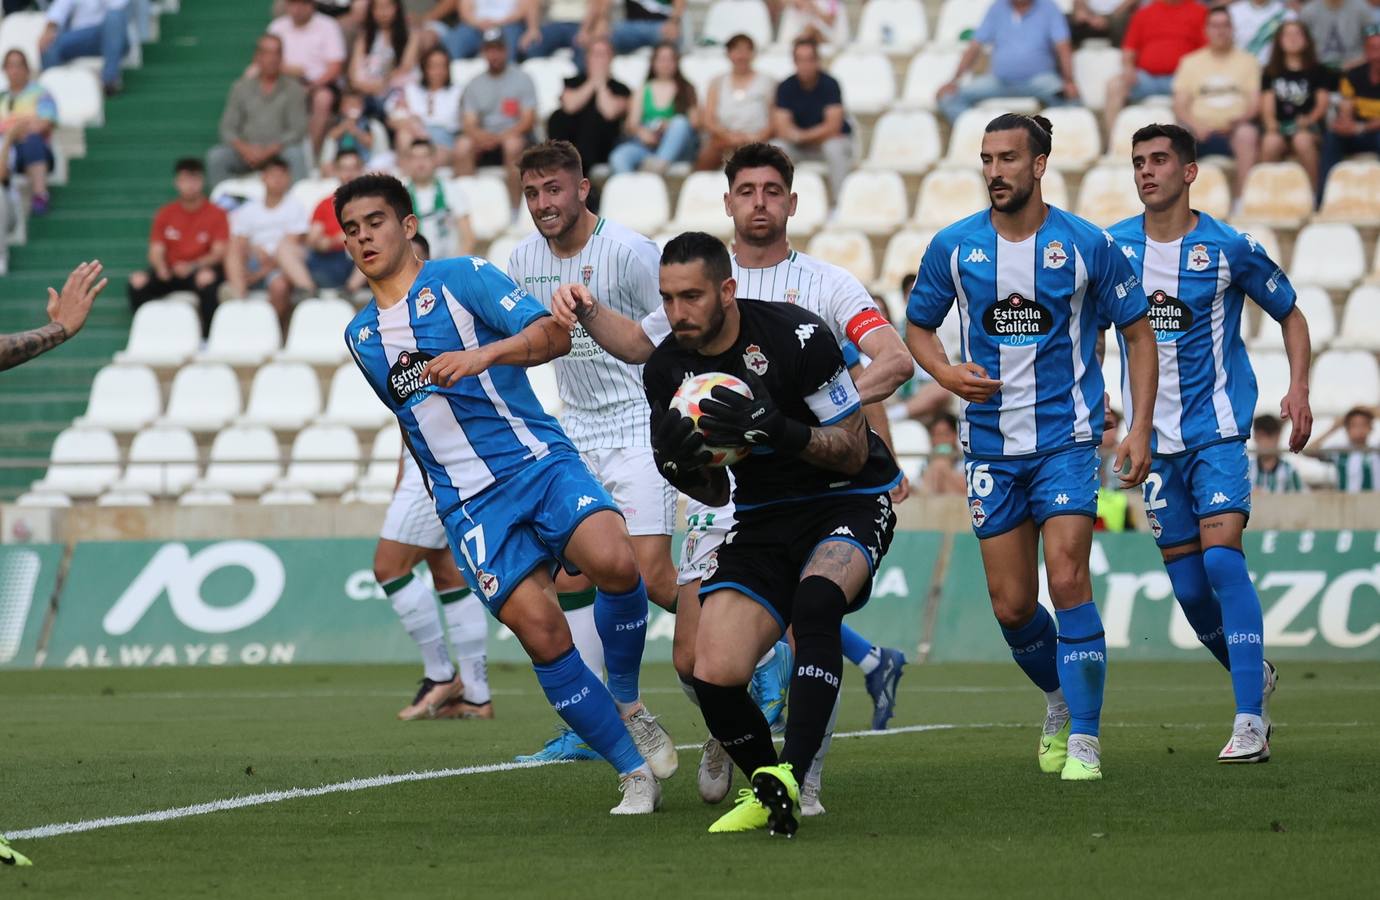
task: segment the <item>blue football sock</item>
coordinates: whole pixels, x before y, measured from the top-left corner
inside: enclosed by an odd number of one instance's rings
[[[624,594],[611,594],[599,589],[596,593],[594,612],[596,627],[604,648],[604,658],[609,692],[619,704],[633,704],[639,699],[639,673],[645,645],[649,602],[644,582],[639,578],[635,588]]]
[[[1226,669],[1232,669],[1223,629],[1223,613],[1209,581],[1202,553],[1197,552],[1166,563],[1166,567],[1175,596],[1187,620],[1199,640]]]
[[[549,664],[534,664],[534,669],[543,691],[557,713],[580,738],[610,763],[622,775],[641,767],[644,762],[619,714],[607,689],[583,661],[574,647]]]
[[[1264,653],[1263,640],[1263,618],[1259,597],[1250,579],[1244,555],[1239,549],[1220,547],[1209,547],[1203,554],[1204,567],[1213,590],[1220,601],[1226,646],[1230,656],[1230,670],[1238,714],[1262,715]]]
[[[844,657],[855,665],[860,665],[873,649],[870,641],[845,623],[840,630]]]
[[[1098,736],[1106,673],[1106,641],[1102,623],[1095,604],[1089,601],[1076,607],[1057,611],[1059,627],[1058,644],[1058,674],[1070,712],[1072,734]]]
[[[1013,659],[1035,685],[1048,694],[1060,688],[1060,678],[1056,660],[1056,626],[1053,618],[1045,608],[1037,604],[1035,614],[1025,626],[1015,630],[1001,629],[1003,636],[1011,649]]]

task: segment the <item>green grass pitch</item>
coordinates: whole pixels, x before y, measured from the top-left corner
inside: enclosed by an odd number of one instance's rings
[[[1232,708],[1227,677],[1212,664],[1117,664],[1113,659],[1104,715],[1104,782],[1072,785],[1039,773],[1034,758],[1042,700],[1011,664],[911,667],[902,681],[896,726],[939,725],[937,729],[836,740],[821,794],[828,815],[804,821],[794,841],[754,834],[709,836],[705,829],[721,811],[699,801],[694,782],[699,749],[682,751],[680,772],[665,785],[664,810],[656,816],[614,820],[615,778],[601,762],[456,776],[299,798],[196,816],[14,841],[36,866],[0,869],[0,897],[478,897],[1056,897],[1374,897],[1380,883],[1380,664],[1285,664],[1275,704],[1274,761],[1262,766],[1223,767],[1213,761],[1230,728]],[[11,672],[0,678],[0,830],[10,834],[43,825],[119,816],[371,776],[499,763],[541,745],[555,723],[529,669],[495,668],[495,721],[398,723],[392,716],[410,696],[411,669],[390,667],[301,667],[285,669]],[[704,740],[704,728],[664,664],[645,671],[646,700],[682,745]],[[847,670],[840,732],[867,728],[869,710],[856,669]]]

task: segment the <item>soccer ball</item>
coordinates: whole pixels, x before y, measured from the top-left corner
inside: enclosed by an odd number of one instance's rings
[[[700,414],[700,404],[703,399],[710,398],[714,386],[722,385],[748,398],[752,398],[752,391],[746,383],[734,376],[725,373],[711,372],[689,377],[681,384],[671,401],[671,408],[691,419],[697,431]],[[750,450],[744,447],[705,446],[712,455],[708,465],[712,467],[721,467],[734,464],[746,456]]]

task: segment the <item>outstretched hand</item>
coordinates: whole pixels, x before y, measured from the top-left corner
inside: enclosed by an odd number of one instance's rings
[[[52,288],[48,288],[47,314],[52,321],[60,325],[69,337],[73,336],[84,326],[94,301],[108,284],[108,279],[100,277],[104,267],[98,260],[80,263],[69,275],[60,293]]]

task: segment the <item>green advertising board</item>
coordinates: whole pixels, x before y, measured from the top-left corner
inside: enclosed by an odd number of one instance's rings
[[[1265,531],[1246,533],[1245,552],[1264,610],[1264,640],[1271,658],[1380,660],[1380,531],[1278,532]],[[1181,660],[1206,658],[1176,603],[1158,551],[1148,534],[1100,533],[1095,538],[1090,562],[1094,598],[1101,612],[1109,648],[1125,659]],[[992,615],[976,539],[966,533],[955,537],[928,657],[931,661],[978,661],[1010,658]],[[1047,592],[1041,571],[1041,598],[1047,604]]]
[[[40,545],[0,545],[0,668],[33,666],[43,627],[53,596],[63,549],[60,545],[44,544]]]

